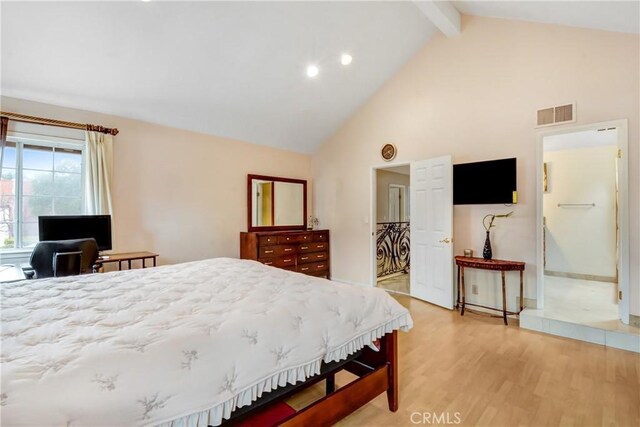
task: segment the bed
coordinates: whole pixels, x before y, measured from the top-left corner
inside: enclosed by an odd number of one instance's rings
[[[0,394],[3,426],[63,425],[104,426],[218,426],[242,408],[250,408],[274,392],[331,377],[338,368],[356,373],[360,379],[292,417],[284,425],[300,425],[311,420],[332,423],[386,390],[391,411],[397,409],[397,330],[407,331],[413,326],[409,312],[382,290],[347,285],[269,267],[253,261],[220,258],[161,267],[63,278],[2,284],[2,381]],[[324,409],[334,407],[330,415]]]

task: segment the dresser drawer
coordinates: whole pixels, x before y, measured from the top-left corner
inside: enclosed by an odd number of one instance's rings
[[[275,259],[273,258],[259,258],[258,261],[266,265],[275,267]]]
[[[297,236],[298,237],[298,241],[299,243],[303,243],[312,242],[313,240],[313,233],[302,233]]]
[[[328,263],[324,262],[315,262],[317,263],[313,263],[298,265],[297,271],[303,273],[312,273],[326,271],[328,270]]]
[[[282,236],[278,236],[278,244],[290,244],[297,243],[298,241],[298,236],[296,235],[280,235]]]
[[[262,258],[270,257],[283,256],[293,255],[297,253],[297,245],[276,245],[274,246],[264,246],[259,248],[259,257]]]
[[[277,244],[277,236],[263,236],[259,238],[259,244],[260,246],[273,245]]]
[[[326,251],[328,248],[328,243],[316,242],[311,242],[313,243],[305,244],[300,244],[299,248],[299,252],[302,253],[313,252]]]
[[[327,259],[328,257],[328,253],[326,252],[316,252],[314,253],[307,253],[298,255],[298,264],[303,264],[307,263],[323,261]]]
[[[329,238],[328,232],[317,232],[313,233],[314,242],[328,242]]]
[[[296,263],[296,256],[282,256],[284,257],[266,258],[259,258],[258,261],[266,265],[282,268],[287,267],[295,267]]]

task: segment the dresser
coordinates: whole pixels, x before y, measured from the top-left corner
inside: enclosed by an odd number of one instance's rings
[[[330,278],[330,265],[329,230],[315,230],[311,231],[280,231],[258,232],[240,232],[240,258],[256,260],[264,264],[288,270],[315,276]]]

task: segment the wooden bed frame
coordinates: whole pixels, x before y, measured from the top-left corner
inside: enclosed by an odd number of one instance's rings
[[[321,381],[326,379],[326,396],[285,419],[279,425],[287,427],[310,426],[326,426],[334,424],[386,391],[390,411],[396,412],[398,408],[398,379],[397,330],[382,337],[379,341],[379,351],[376,352],[367,347],[346,360],[324,364],[321,373],[302,383],[281,388],[266,394],[248,407],[237,409],[229,420],[222,423],[224,427],[236,425],[250,417],[259,410],[283,400]],[[359,377],[342,388],[335,390],[335,373],[345,370]]]

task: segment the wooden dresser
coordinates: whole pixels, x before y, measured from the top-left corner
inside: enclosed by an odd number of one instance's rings
[[[311,231],[280,231],[258,232],[240,232],[240,258],[255,260],[268,265],[315,276],[330,278],[329,230],[315,230]]]

